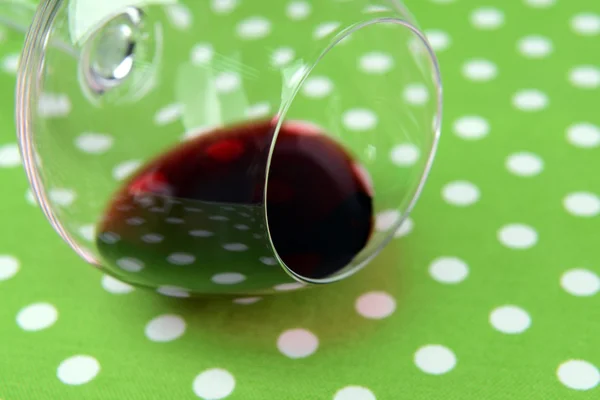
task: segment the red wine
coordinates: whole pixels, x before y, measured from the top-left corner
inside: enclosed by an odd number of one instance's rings
[[[325,278],[343,269],[365,246],[372,231],[373,211],[370,185],[350,155],[337,143],[314,127],[303,123],[285,123],[280,130],[268,169],[268,155],[275,128],[271,120],[241,125],[206,133],[178,146],[141,168],[118,192],[109,207],[99,229],[98,244],[103,257],[122,274],[133,274],[140,284],[152,286],[164,283],[166,273],[171,278],[179,272],[177,283],[191,285],[196,278],[193,271],[210,271],[204,278],[219,282],[225,278],[213,278],[221,272],[229,277],[229,284],[244,277],[249,285],[253,273],[266,276],[267,272],[249,266],[260,261],[260,267],[272,270],[277,264],[269,249],[269,234],[278,255],[292,271],[306,278]],[[174,272],[173,265],[191,267]],[[265,200],[265,183],[268,170],[268,181]]]

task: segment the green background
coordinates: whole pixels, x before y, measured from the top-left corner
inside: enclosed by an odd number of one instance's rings
[[[28,185],[17,157],[12,119],[14,75],[10,57],[20,49],[20,38],[5,32],[2,40],[3,131],[0,143],[0,219],[3,223],[0,244],[0,399],[195,399],[202,390],[226,390],[227,379],[203,384],[202,373],[217,368],[236,382],[228,399],[329,399],[344,400],[400,399],[593,399],[598,397],[600,290],[596,231],[600,220],[600,186],[594,170],[600,151],[600,118],[596,108],[600,92],[600,4],[592,1],[545,1],[413,0],[406,3],[437,47],[445,85],[445,113],[442,139],[433,172],[410,221],[389,247],[365,270],[347,281],[315,290],[265,297],[252,304],[239,304],[230,300],[191,300],[161,297],[148,291],[122,289],[120,295],[98,272],[84,264],[54,233],[38,208],[27,200]],[[100,370],[68,360],[80,354]],[[532,35],[546,38],[538,41],[521,42]]]

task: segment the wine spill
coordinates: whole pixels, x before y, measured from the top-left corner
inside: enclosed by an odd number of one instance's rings
[[[280,257],[292,271],[306,278],[325,278],[341,270],[365,247],[372,231],[373,219],[371,189],[359,166],[340,145],[309,124],[292,122],[283,124],[278,136],[270,164],[266,200],[267,219],[264,215],[267,161],[274,130],[271,120],[240,125],[203,134],[172,149],[141,168],[116,194],[99,226],[97,243],[104,260],[115,270],[142,285],[175,284],[197,286],[193,281],[198,275],[194,271],[211,270],[209,284],[235,284],[245,279],[249,285],[252,275],[269,275],[259,268],[276,269],[278,264],[269,250],[268,234]],[[252,267],[256,261],[261,267]]]

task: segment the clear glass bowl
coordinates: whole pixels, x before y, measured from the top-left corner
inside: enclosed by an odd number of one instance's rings
[[[376,256],[392,238],[416,202],[432,164],[440,132],[442,98],[439,69],[433,51],[406,8],[396,0],[253,1],[136,0],[46,0],[38,7],[24,45],[17,87],[16,119],[24,164],[36,198],[56,231],[86,261],[122,281],[175,296],[264,293],[335,282],[358,271]]]

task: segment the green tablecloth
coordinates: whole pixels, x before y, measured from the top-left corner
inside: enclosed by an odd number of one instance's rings
[[[600,186],[593,170],[600,155],[600,116],[597,105],[600,97],[600,2],[582,0],[415,0],[407,2],[438,51],[445,83],[445,113],[443,137],[434,170],[415,211],[397,239],[365,271],[342,283],[315,290],[254,299],[194,301],[160,297],[104,277],[81,261],[54,232],[27,195],[28,187],[18,156],[12,120],[15,56],[20,46],[19,38],[6,32],[2,36],[2,135],[0,141],[0,219],[3,223],[0,244],[0,394],[2,400],[57,399],[324,399],[347,400],[397,399],[594,399],[599,397],[600,265],[596,233],[600,226]],[[62,193],[63,202],[71,201],[69,193]]]

